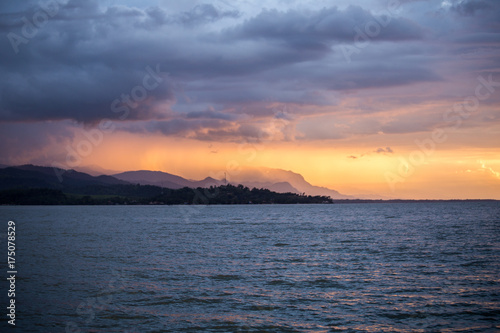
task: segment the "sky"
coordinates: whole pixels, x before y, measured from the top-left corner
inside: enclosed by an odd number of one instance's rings
[[[328,187],[349,195],[374,194],[389,198],[440,199],[500,199],[500,1],[472,0],[427,1],[423,0],[306,1],[278,0],[262,2],[246,0],[124,1],[63,0],[36,1],[0,2],[0,165],[36,164],[71,169],[91,168],[103,172],[147,169],[164,171],[195,180],[226,173],[229,178],[247,167],[279,168],[302,174],[311,184]]]

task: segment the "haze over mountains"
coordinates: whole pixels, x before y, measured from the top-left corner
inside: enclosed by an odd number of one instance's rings
[[[241,184],[250,188],[266,188],[272,191],[280,193],[287,193],[287,192],[299,194],[329,196],[333,199],[353,199],[354,197],[341,194],[337,191],[329,189],[324,187],[314,186],[309,183],[299,174],[289,171],[279,169],[263,168],[247,168],[226,174],[226,180],[220,180],[209,177],[199,181],[190,180],[164,172],[143,170],[137,171],[130,171],[112,175],[115,178],[132,183],[144,185],[152,185],[176,189],[184,187],[207,187],[224,185],[226,182],[235,185]]]
[[[192,188],[218,186],[228,184],[237,185],[241,184],[250,188],[265,188],[278,193],[290,193],[311,195],[329,196],[333,199],[353,199],[354,197],[341,194],[337,191],[322,187],[311,185],[300,174],[279,169],[263,168],[246,168],[226,174],[226,179],[217,179],[210,177],[198,181],[186,179],[182,177],[164,172],[144,170],[123,172],[111,175],[103,175],[95,176],[82,172],[29,165],[10,167],[2,165],[0,175],[1,182],[0,189],[31,187],[60,189],[70,187],[86,185],[118,185],[131,184],[150,185],[173,189],[178,189],[186,187]]]

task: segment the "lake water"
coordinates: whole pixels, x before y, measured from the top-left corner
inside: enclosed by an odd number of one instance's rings
[[[0,215],[5,233],[9,219],[16,221],[16,329],[20,332],[383,332],[500,332],[500,202],[464,202],[453,203],[203,206],[86,206],[0,207]],[[2,237],[1,249],[4,253],[0,268],[6,277],[6,238]],[[2,289],[1,308],[5,309],[8,301],[6,289]],[[8,326],[4,311],[2,327]]]

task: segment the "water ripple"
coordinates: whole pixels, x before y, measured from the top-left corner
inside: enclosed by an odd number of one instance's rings
[[[187,223],[180,207],[0,207],[0,214],[7,219],[16,218],[20,233],[19,268],[19,302],[22,306],[24,331],[95,332],[441,332],[500,332],[500,205],[496,203],[469,203],[366,204],[332,205],[207,206]]]

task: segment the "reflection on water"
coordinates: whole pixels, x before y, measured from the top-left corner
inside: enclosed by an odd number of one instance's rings
[[[213,206],[200,208],[195,215],[186,220],[180,207],[0,207],[0,216],[6,221],[13,219],[18,227],[19,308],[18,329],[22,331],[83,332],[211,331],[216,332],[333,332],[337,331],[366,332],[389,331],[397,332],[500,331],[500,203],[477,203],[443,203],[263,206]]]

